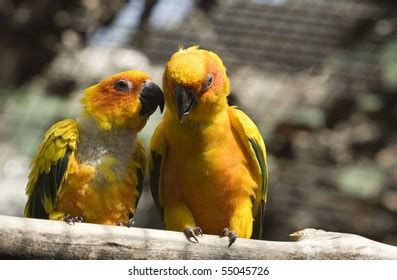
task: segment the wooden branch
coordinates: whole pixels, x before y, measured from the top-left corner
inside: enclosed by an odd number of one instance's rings
[[[69,225],[63,222],[4,216],[0,216],[0,258],[46,259],[397,259],[397,247],[392,246],[373,241],[357,235],[322,231],[322,230],[307,229],[290,235],[294,242],[259,241],[255,240],[238,239],[232,247],[227,247],[228,241],[226,237],[222,239],[216,236],[204,235],[199,244],[188,242],[182,233],[169,231],[88,224]]]

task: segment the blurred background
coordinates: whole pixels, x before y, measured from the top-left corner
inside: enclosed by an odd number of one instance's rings
[[[29,164],[46,129],[60,119],[77,116],[80,109],[79,99],[84,88],[113,73],[129,69],[141,69],[151,73],[155,82],[161,85],[161,75],[165,62],[178,47],[198,44],[219,54],[226,64],[232,85],[231,103],[239,106],[257,123],[267,144],[270,173],[270,192],[266,215],[265,232],[268,240],[288,240],[289,233],[308,227],[359,234],[382,242],[397,245],[397,5],[394,0],[223,0],[108,0],[25,0],[0,0],[0,214],[21,216],[26,198],[24,193]],[[161,228],[161,224],[146,182],[145,191],[140,202],[136,222],[139,227]],[[142,135],[147,145],[153,130],[161,116],[157,113],[151,118]]]

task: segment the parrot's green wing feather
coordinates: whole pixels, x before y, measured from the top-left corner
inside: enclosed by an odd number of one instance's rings
[[[145,149],[142,141],[138,139],[133,157],[134,164],[136,168],[137,182],[136,191],[136,197],[134,210],[135,212],[141,195],[142,193],[143,184],[143,180],[145,175],[146,165],[147,159]],[[133,217],[135,213],[131,211],[129,219]]]
[[[38,152],[31,164],[31,170],[26,190],[28,196],[28,200],[25,207],[24,213],[26,217],[38,218],[42,218],[46,219],[52,211],[58,193],[67,172],[69,158],[73,153],[77,145],[79,134],[77,124],[75,120],[67,119],[54,124],[46,133],[43,141],[39,148]]]
[[[266,157],[266,150],[264,141],[258,129],[251,119],[243,112],[235,108],[231,108],[230,113],[233,127],[236,131],[246,148],[248,152],[250,159],[248,159],[254,169],[255,173],[259,175],[259,184],[260,188],[255,189],[255,195],[253,211],[254,221],[253,237],[260,239],[263,239],[262,231],[265,205],[267,201],[268,185],[268,171]]]
[[[163,208],[161,200],[160,191],[162,179],[162,171],[167,152],[167,144],[164,135],[162,131],[162,123],[160,123],[156,129],[151,139],[150,148],[150,157],[149,161],[150,177],[150,187],[153,198],[156,205],[160,212],[163,218]]]

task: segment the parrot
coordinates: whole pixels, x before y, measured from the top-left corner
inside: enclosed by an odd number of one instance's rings
[[[144,127],[148,119],[159,106],[161,112],[164,107],[164,98],[161,89],[152,81],[147,73],[139,70],[128,70],[108,77],[85,89],[83,96],[80,100],[82,108],[78,118],[62,120],[52,125],[47,131],[37,153],[31,162],[26,191],[28,197],[24,210],[25,217],[64,221],[70,224],[81,222],[112,225],[132,226],[134,222],[133,218],[141,192],[147,157],[142,141],[137,136],[138,132]]]
[[[166,64],[162,79],[162,87],[165,99],[165,111],[151,138],[149,157],[150,187],[153,199],[160,212],[165,229],[184,232],[188,240],[196,243],[203,234],[215,234],[221,237],[228,237],[230,247],[238,237],[263,239],[263,221],[268,189],[268,174],[265,143],[256,125],[245,113],[234,106],[229,106],[227,100],[230,90],[230,82],[221,58],[213,52],[193,46],[185,49],[181,48],[173,54]]]

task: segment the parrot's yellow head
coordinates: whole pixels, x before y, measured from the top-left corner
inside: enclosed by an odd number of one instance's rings
[[[113,75],[104,79],[97,84],[90,87],[85,90],[84,96],[81,101],[84,108],[84,112],[92,117],[102,129],[109,130],[113,128],[132,127],[138,131],[142,129],[150,115],[156,110],[158,105],[162,111],[164,107],[164,99],[162,91],[155,83],[151,82],[149,75],[142,71],[134,70],[130,70]]]
[[[197,121],[204,120],[212,116],[227,106],[227,102],[226,98],[230,91],[230,83],[226,73],[226,69],[221,59],[214,53],[194,46],[186,49],[182,49],[172,55],[166,66],[163,76],[163,88],[167,107],[173,115],[177,116],[180,123],[185,119]]]

